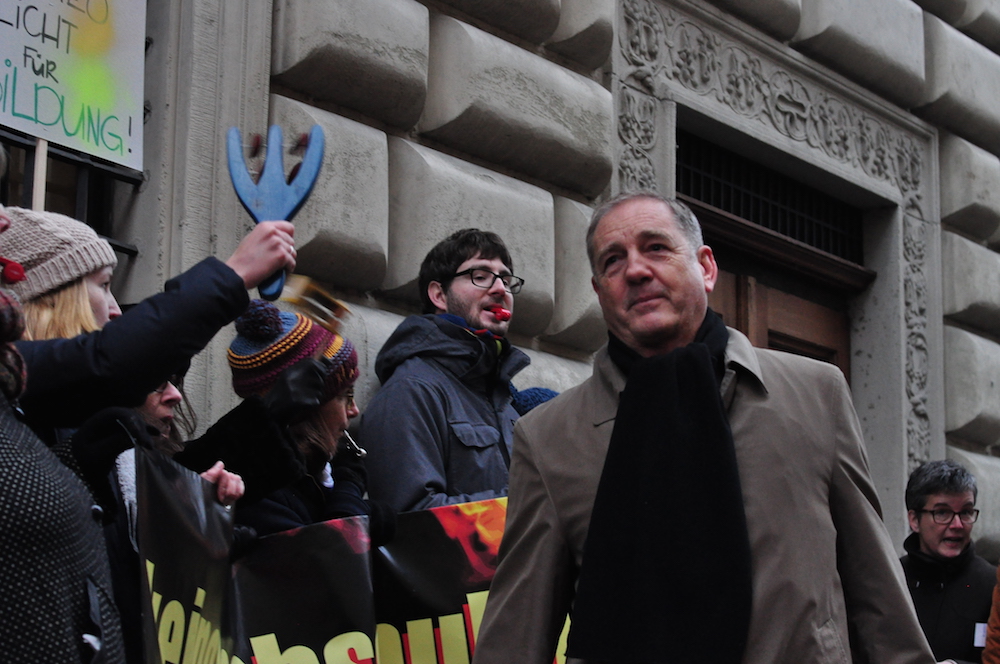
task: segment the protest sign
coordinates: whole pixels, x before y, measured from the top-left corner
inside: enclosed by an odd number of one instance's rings
[[[143,169],[143,126],[146,0],[4,0],[0,5],[0,124],[38,138],[137,170]]]

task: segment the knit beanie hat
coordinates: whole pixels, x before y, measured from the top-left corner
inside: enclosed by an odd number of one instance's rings
[[[52,290],[65,286],[106,266],[116,267],[118,260],[111,245],[86,224],[61,214],[35,211],[16,207],[6,207],[5,211],[12,221],[9,229],[0,236],[0,255],[21,264],[25,270],[26,280],[8,286],[24,303]]]
[[[330,360],[325,381],[323,400],[327,401],[354,384],[359,374],[357,351],[352,343],[342,335],[331,332],[301,314],[281,311],[269,302],[258,299],[251,302],[246,312],[235,321],[237,336],[230,345],[227,356],[232,371],[234,391],[241,397],[264,394],[273,386],[278,375],[285,369],[303,360],[322,355]]]

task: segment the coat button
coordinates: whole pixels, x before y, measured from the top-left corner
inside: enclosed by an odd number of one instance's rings
[[[103,519],[104,511],[102,507],[98,504],[94,504],[91,508],[92,517],[96,522],[100,523]]]

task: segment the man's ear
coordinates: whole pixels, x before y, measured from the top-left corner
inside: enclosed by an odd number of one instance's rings
[[[427,287],[427,292],[430,302],[435,306],[439,313],[447,313],[447,292],[440,282],[436,281],[431,281]]]
[[[697,259],[703,273],[706,293],[711,293],[714,289],[718,276],[719,271],[711,246],[703,245],[696,252]]]
[[[918,513],[914,510],[908,510],[908,521],[912,532],[919,532],[919,517]]]

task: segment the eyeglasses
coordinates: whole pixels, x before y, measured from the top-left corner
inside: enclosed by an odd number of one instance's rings
[[[171,384],[180,391],[182,387],[183,376],[172,375],[169,379],[153,390],[154,393],[162,394],[167,388]]]
[[[353,389],[349,389],[343,393],[335,396],[337,398],[343,400],[346,405],[349,406],[354,402],[355,397],[355,393]]]
[[[489,270],[481,268],[471,268],[454,274],[452,278],[469,275],[473,285],[485,289],[490,289],[498,278],[501,281],[505,289],[512,294],[519,293],[524,283],[524,279],[513,275],[503,275],[494,273]]]
[[[966,509],[958,512],[945,508],[940,508],[932,510],[915,510],[921,513],[930,513],[935,523],[941,525],[946,525],[951,524],[956,514],[960,519],[964,525],[969,525],[973,523],[977,520],[980,510],[976,509]]]

